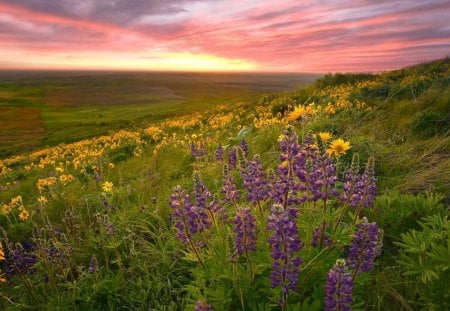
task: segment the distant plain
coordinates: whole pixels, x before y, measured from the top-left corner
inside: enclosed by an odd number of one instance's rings
[[[278,74],[262,73],[200,73],[178,72],[88,72],[66,71],[1,71],[0,76],[0,158],[46,146],[75,141],[100,135],[123,128],[141,127],[150,122],[164,119],[224,104],[242,101],[257,101],[263,93],[295,89],[315,81],[321,75],[289,73]]]

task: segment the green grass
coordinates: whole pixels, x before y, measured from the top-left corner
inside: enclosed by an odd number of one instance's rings
[[[250,101],[263,92],[281,89],[290,89],[312,82],[318,75],[207,74],[191,73],[145,73],[59,72],[0,72],[0,112],[4,115],[9,108],[17,109],[17,115],[5,117],[9,123],[0,137],[0,158],[45,146],[53,146],[59,143],[67,143],[106,134],[110,131],[126,128],[137,128],[152,122],[210,108],[216,105],[230,105],[237,102]],[[40,122],[29,123],[27,129],[35,135],[26,136],[16,133],[21,127],[15,127],[12,121],[25,122],[20,113],[20,108],[34,108],[40,110],[41,117]]]
[[[269,115],[288,112],[292,105],[315,102],[322,107],[312,116],[291,123],[302,143],[308,133],[330,131],[334,138],[343,138],[351,143],[351,150],[333,161],[337,166],[338,178],[337,189],[342,192],[344,177],[355,154],[359,154],[361,174],[369,158],[374,157],[377,197],[371,206],[363,209],[356,223],[362,223],[362,215],[383,229],[382,250],[372,270],[355,276],[352,310],[446,310],[450,308],[449,265],[450,141],[448,121],[450,79],[450,59],[377,75],[332,74],[303,89],[259,96],[262,80],[253,85],[249,80],[238,80],[240,87],[230,90],[221,76],[195,76],[210,81],[202,87],[198,80],[189,86],[189,78],[184,75],[165,84],[189,100],[181,102],[161,100],[148,104],[138,102],[122,104],[122,100],[140,100],[142,93],[137,92],[142,81],[121,77],[120,93],[127,87],[140,94],[114,94],[115,105],[80,105],[80,98],[64,98],[62,94],[76,94],[65,75],[37,84],[35,77],[24,84],[9,88],[9,94],[22,92],[21,98],[63,98],[43,105],[22,101],[25,106],[3,105],[16,118],[26,109],[41,109],[45,138],[38,142],[44,144],[74,141],[91,136],[91,141],[76,145],[57,146],[42,154],[24,154],[0,162],[0,205],[21,194],[30,219],[19,220],[17,207],[9,214],[0,214],[0,236],[7,260],[0,263],[2,273],[11,262],[10,253],[19,250],[22,242],[28,242],[37,247],[31,253],[38,258],[32,273],[23,267],[2,286],[0,308],[14,311],[26,308],[87,310],[113,309],[193,310],[197,300],[204,300],[218,310],[282,310],[276,303],[282,297],[280,286],[270,287],[272,260],[270,253],[268,219],[274,199],[261,200],[262,213],[254,203],[248,201],[241,171],[257,153],[268,180],[282,176],[279,140],[285,124],[272,124],[258,129],[253,123],[262,111]],[[297,289],[289,293],[287,310],[323,310],[326,275],[338,258],[346,258],[357,227],[353,223],[355,209],[345,209],[342,201],[332,198],[325,203],[323,199],[291,205],[300,212],[296,223],[303,248],[297,253],[303,260]],[[173,210],[169,205],[174,186],[181,185],[194,201],[194,189],[201,189],[198,175],[211,195],[207,200],[213,207],[217,201],[229,217],[224,219],[220,211],[214,214],[214,225],[201,233],[193,234],[193,240],[204,242],[203,246],[184,244],[177,238]],[[249,154],[246,159],[238,150],[238,168],[231,171],[241,197],[233,203],[226,200],[222,191],[224,162],[215,161],[215,151],[219,143],[225,148],[225,164],[229,150],[239,147],[243,137],[249,144]],[[234,219],[239,207],[249,207],[255,217],[256,249],[247,256],[236,257]],[[103,77],[82,77],[75,89],[89,91],[92,98],[118,86],[114,79]],[[328,102],[343,102],[334,97],[343,87],[349,90],[346,99],[352,104],[332,115],[323,112]],[[195,125],[186,128],[170,127],[159,122],[178,116],[202,115]],[[325,231],[334,244],[328,247],[312,247],[313,232],[324,223],[331,225]],[[71,173],[75,180],[64,185],[61,181],[39,193],[37,186],[39,179],[62,176]],[[214,129],[209,125],[209,121],[231,112],[236,117]],[[193,141],[199,149],[204,144],[208,154],[195,160],[190,152]],[[103,140],[93,137],[121,127],[128,131]],[[152,125],[164,131],[161,137],[153,137],[140,129]],[[320,156],[306,162],[305,171],[320,165]],[[101,188],[106,181],[113,183],[113,192],[105,193]],[[49,202],[41,206],[36,200],[43,194]],[[357,100],[365,101],[371,109],[357,107]],[[89,266],[96,260],[98,270],[91,273]],[[372,81],[366,87],[357,86],[363,81]]]

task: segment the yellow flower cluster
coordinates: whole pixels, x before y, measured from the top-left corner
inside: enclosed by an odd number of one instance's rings
[[[202,120],[203,116],[199,113],[195,113],[193,114],[188,116],[184,116],[168,120],[165,121],[161,123],[161,127],[175,128],[186,129],[191,128],[195,126],[201,126],[203,125]]]
[[[74,176],[70,174],[63,174],[59,176],[59,180],[63,185],[67,185],[66,184],[73,181],[74,180]]]
[[[300,105],[294,108],[294,110],[288,113],[285,119],[289,122],[293,122],[298,120],[302,118],[303,119],[307,118],[313,115],[316,111],[315,106],[314,108],[314,103],[307,105]]]
[[[281,116],[281,114],[274,116],[271,111],[271,107],[269,106],[258,106],[256,109],[256,114],[253,118],[253,125],[257,128],[262,128],[266,127],[270,125],[281,124],[285,124],[286,122]]]
[[[222,115],[219,115],[211,117],[208,121],[209,126],[213,129],[223,128],[227,126],[233,121],[234,117],[233,113],[230,112],[230,113]]]
[[[151,126],[145,129],[144,128],[144,133],[145,133],[150,136],[153,140],[158,141],[161,137],[163,134],[163,132],[159,127],[155,126]]]
[[[36,183],[37,188],[40,193],[44,191],[45,190],[50,190],[52,186],[53,186],[56,184],[57,180],[55,177],[50,177],[46,178],[38,179],[37,184]]]
[[[15,197],[10,200],[9,204],[3,203],[1,207],[1,210],[4,215],[6,215],[10,213],[16,208],[19,212],[19,217],[21,220],[25,220],[29,217],[29,213],[25,208],[22,199],[22,195],[21,197],[20,195]]]
[[[6,166],[5,165],[2,160],[1,162],[0,160],[0,176],[2,176],[6,175],[12,171],[11,169]]]

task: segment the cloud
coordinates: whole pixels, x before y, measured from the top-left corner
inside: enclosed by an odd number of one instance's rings
[[[301,2],[294,0],[152,0],[58,0],[0,0],[0,43],[2,47],[13,47],[35,53],[45,51],[50,62],[52,52],[82,55],[86,53],[130,53],[130,58],[139,58],[152,51],[151,57],[159,57],[154,53],[189,53],[222,58],[243,60],[259,65],[261,70],[316,71],[351,70],[377,70],[394,64],[405,65],[427,58],[445,57],[449,52],[450,26],[447,19],[450,14],[450,2],[446,0],[393,0],[389,1],[369,0],[338,1],[326,0],[306,0]]]

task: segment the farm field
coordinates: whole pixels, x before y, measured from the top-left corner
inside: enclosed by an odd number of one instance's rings
[[[247,101],[259,96],[264,92],[292,90],[313,81],[320,75],[314,74],[232,74],[161,72],[123,72],[2,71],[0,77],[0,157],[45,146],[66,142],[72,142],[105,134],[109,131],[124,128],[138,128],[150,122],[199,110],[230,102]]]
[[[3,73],[0,77],[0,309],[126,310],[450,310],[450,58],[377,74],[284,75],[138,74],[94,74],[76,77],[71,74]]]

